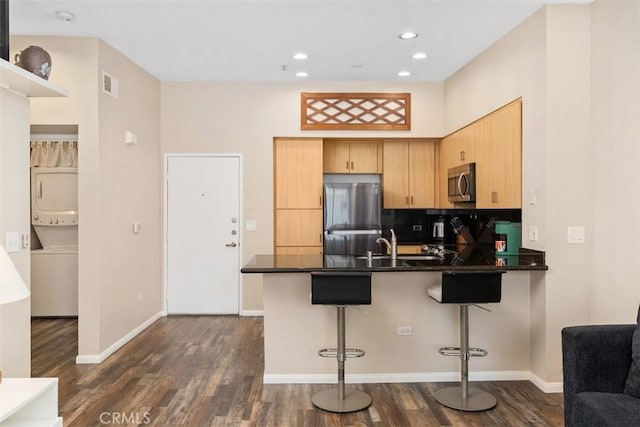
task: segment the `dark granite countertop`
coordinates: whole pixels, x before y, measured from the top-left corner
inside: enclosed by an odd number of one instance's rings
[[[361,257],[342,255],[256,255],[241,269],[241,273],[296,273],[316,271],[358,271],[393,272],[471,270],[496,270],[519,271],[548,270],[545,260],[545,252],[521,248],[518,255],[508,255],[496,254],[491,246],[475,245],[466,248],[458,253],[450,252],[443,257],[434,257],[428,260],[417,259],[411,255],[398,255],[404,259],[399,259],[394,263],[389,259],[375,259],[371,262]]]

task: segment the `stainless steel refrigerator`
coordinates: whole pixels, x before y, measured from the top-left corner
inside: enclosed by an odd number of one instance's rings
[[[361,183],[325,183],[324,188],[324,255],[362,255],[369,251],[378,252],[380,247],[375,240],[382,235],[381,214],[381,187],[379,183]]]

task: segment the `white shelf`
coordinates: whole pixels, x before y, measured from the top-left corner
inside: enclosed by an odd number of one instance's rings
[[[0,86],[10,90],[24,95],[28,97],[65,97],[69,95],[67,90],[33,74],[0,58]]]
[[[62,426],[62,420],[58,415],[58,378],[4,378],[0,384],[0,426],[5,427],[14,426],[29,427]]]

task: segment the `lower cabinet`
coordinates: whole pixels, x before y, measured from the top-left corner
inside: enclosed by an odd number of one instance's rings
[[[277,209],[275,213],[275,244],[276,254],[296,253],[300,254],[321,252],[323,244],[323,209]]]

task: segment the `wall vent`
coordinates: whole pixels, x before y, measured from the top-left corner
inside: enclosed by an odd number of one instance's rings
[[[102,87],[103,91],[116,99],[119,99],[119,81],[118,79],[103,71],[102,74]]]

